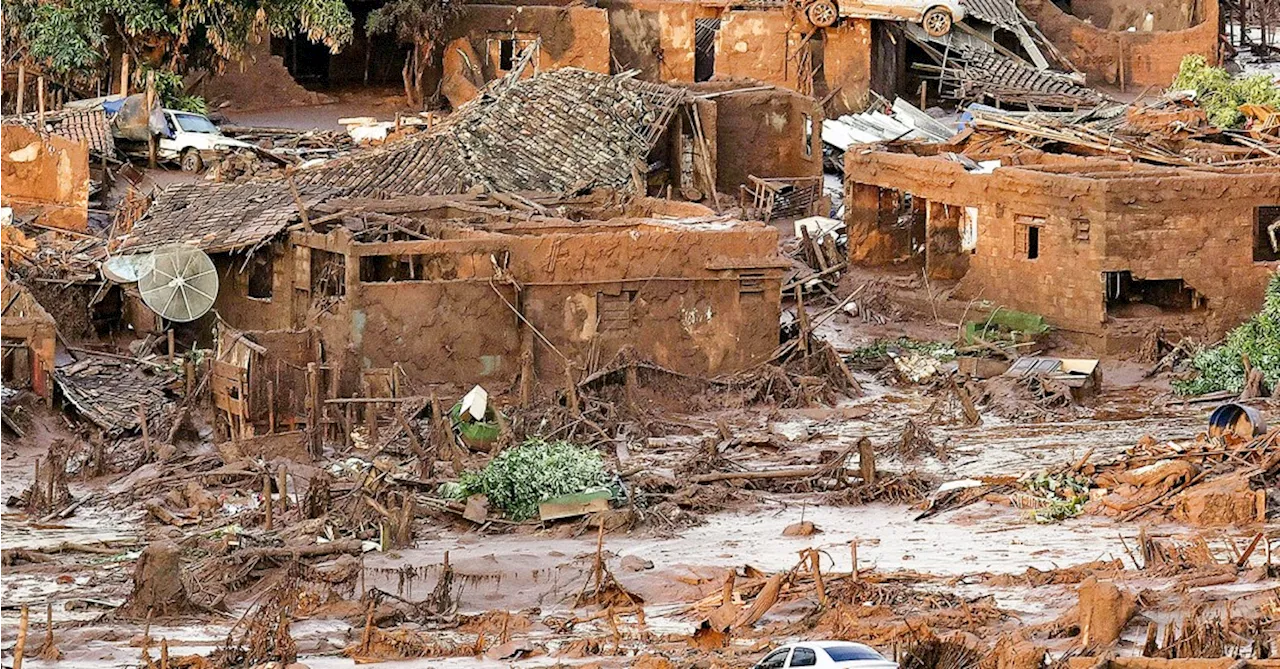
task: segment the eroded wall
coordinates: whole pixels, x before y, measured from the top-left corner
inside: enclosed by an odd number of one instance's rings
[[[592,7],[532,5],[520,6],[498,5],[468,5],[463,16],[459,18],[452,30],[454,36],[466,37],[482,60],[485,78],[491,80],[505,73],[503,40],[516,40],[505,49],[508,59],[536,39],[541,38],[536,64],[538,71],[574,67],[602,73],[610,73],[610,38],[609,21],[605,10]]]
[[[759,224],[709,225],[682,229],[628,224],[603,224],[588,231],[572,225],[535,231],[524,225],[517,234],[479,235],[467,239],[350,246],[349,252],[359,254],[399,253],[431,256],[436,278],[412,281],[348,283],[346,299],[317,319],[325,349],[359,367],[388,367],[398,362],[414,381],[428,383],[505,383],[513,381],[521,368],[521,355],[528,351],[540,380],[561,386],[567,359],[585,369],[589,355],[606,362],[628,345],[657,363],[689,374],[717,374],[742,369],[767,357],[776,346],[781,272],[775,268],[777,231]],[[519,292],[493,275],[492,255],[510,252],[509,274],[522,286]],[[329,237],[295,234],[296,242],[338,248]]]
[[[1113,30],[1087,22],[1063,11],[1049,0],[1018,0],[1018,5],[1054,45],[1080,70],[1086,73],[1090,84],[1121,85],[1132,86],[1168,86],[1172,81],[1184,56],[1191,54],[1204,55],[1212,65],[1220,61],[1218,28],[1219,10],[1217,0],[1205,0],[1200,3],[1199,23],[1183,30],[1144,32],[1140,27],[1132,32],[1126,29]],[[1130,12],[1121,10],[1130,5],[1112,0],[1106,3],[1092,2],[1087,6],[1090,13],[1111,22],[1125,23]],[[1172,24],[1178,10],[1176,6],[1160,16],[1172,17],[1160,20],[1162,24]],[[1144,3],[1135,5],[1145,17]]]
[[[1021,168],[1000,168],[990,175],[970,174],[956,162],[898,153],[846,154],[846,213],[852,262],[889,261],[897,251],[875,198],[886,189],[903,189],[931,204],[978,208],[978,237],[956,295],[1043,315],[1054,327],[1079,336],[1099,348],[1116,350],[1134,346],[1157,323],[1185,336],[1217,338],[1259,309],[1267,279],[1278,263],[1253,261],[1256,207],[1280,204],[1280,176],[1260,170],[1218,174],[1137,167],[1099,161]],[[1120,318],[1108,311],[1105,272],[1127,272],[1142,280],[1180,279],[1204,299],[1196,308],[1188,311],[1154,310],[1139,318]],[[1038,228],[1033,258],[1027,227]]]
[[[286,330],[293,327],[291,298],[294,267],[293,263],[294,255],[281,240],[258,249],[252,256],[241,253],[218,254],[211,257],[218,272],[219,290],[213,309],[220,318],[238,330]],[[270,296],[250,297],[250,279],[254,276],[255,264],[269,262],[271,278]],[[259,289],[257,295],[266,295]]]
[[[739,186],[748,184],[748,175],[763,177],[788,177],[821,176],[822,169],[821,123],[823,118],[822,108],[811,98],[785,90],[748,90],[755,82],[726,82],[723,86],[694,86],[691,90],[701,92],[726,87],[742,87],[744,92],[729,92],[715,97],[715,143],[717,183],[721,192],[736,193]]]
[[[88,147],[53,134],[43,138],[34,131],[22,126],[5,124],[0,132],[0,178],[4,182],[0,192],[0,202],[13,209],[16,216],[36,215],[39,224],[75,231],[86,231],[90,180]]]
[[[715,15],[694,3],[641,0],[632,2],[609,2],[603,5],[607,8],[611,47],[616,71],[639,70],[641,79],[656,82],[693,82],[695,77],[695,19]]]

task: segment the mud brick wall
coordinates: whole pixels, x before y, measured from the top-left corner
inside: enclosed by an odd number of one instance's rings
[[[1176,75],[1182,58],[1189,54],[1202,54],[1214,65],[1220,60],[1218,45],[1219,6],[1216,0],[1202,0],[1196,25],[1180,30],[1147,32],[1110,29],[1090,23],[1062,11],[1049,0],[1019,0],[1018,5],[1056,47],[1078,68],[1086,73],[1091,84],[1119,84],[1121,68],[1124,74],[1124,84],[1132,86],[1168,86]],[[1095,2],[1088,5],[1086,11],[1095,16],[1119,16],[1127,5],[1115,1],[1109,4],[1110,11],[1104,12]],[[1173,19],[1161,19],[1162,24]]]
[[[693,82],[695,66],[695,18],[715,17],[715,12],[699,7],[695,3],[643,0],[601,3],[608,11],[610,49],[618,71],[638,69],[642,80],[656,82]]]
[[[249,271],[245,261],[253,262],[245,253],[231,253],[215,254],[211,256],[219,275],[219,290],[213,309],[223,320],[239,330],[282,330],[292,327],[293,253],[288,252],[283,242],[276,242],[259,249],[254,253],[271,258],[273,272],[271,298],[249,298]]]
[[[1155,176],[1108,180],[1105,197],[1107,214],[1099,239],[1102,271],[1131,271],[1136,279],[1180,279],[1207,299],[1207,310],[1193,312],[1197,317],[1170,324],[1187,334],[1210,338],[1221,336],[1261,308],[1268,275],[1277,270],[1278,262],[1253,262],[1257,206],[1280,206],[1280,173],[1258,169],[1219,174],[1189,174],[1173,178]]]
[[[347,368],[389,367],[398,362],[415,382],[468,384],[480,382],[505,383],[515,380],[523,351],[531,350],[539,378],[560,386],[566,357],[583,368],[593,349],[605,363],[627,346],[656,362],[686,373],[711,375],[739,370],[765,359],[777,344],[781,273],[775,269],[758,272],[762,278],[738,276],[776,263],[777,230],[758,224],[655,225],[624,220],[587,226],[568,223],[518,226],[503,234],[472,232],[454,240],[352,245],[350,253],[432,255],[451,268],[446,279],[384,282],[357,282],[359,258],[348,255],[347,296],[334,309],[314,317],[328,356],[343,359],[345,384],[349,381]],[[506,283],[493,283],[492,254],[510,252],[509,274],[522,286],[519,293]],[[512,307],[519,308],[543,337],[537,337],[522,324]],[[300,243],[324,245],[333,238],[294,235]]]
[[[990,175],[969,174],[960,164],[935,158],[880,152],[862,155],[852,151],[846,155],[846,213],[852,262],[884,262],[903,249],[884,231],[879,198],[880,189],[901,189],[929,202],[979,208],[979,235],[956,295],[1044,315],[1052,325],[1105,350],[1131,346],[1157,323],[1190,336],[1218,337],[1259,309],[1268,276],[1278,263],[1253,262],[1256,207],[1280,204],[1280,176],[1262,170],[1227,173],[1125,166],[1115,162],[1078,160],[1068,163],[1000,168]],[[1170,311],[1155,318],[1121,319],[1108,318],[1104,272],[1128,271],[1141,280],[1181,279],[1205,298],[1204,308],[1187,312]],[[1026,225],[1039,227],[1038,258],[1028,258]]]
[[[480,4],[467,6],[464,15],[458,19],[450,38],[466,36],[475,50],[484,60],[484,73],[488,80],[500,75],[497,59],[498,47],[490,42],[506,38],[531,39],[538,37],[542,39],[537,61],[537,71],[544,71],[566,67],[575,67],[605,74],[610,72],[610,35],[608,17],[603,9],[583,7],[545,6],[509,6]]]
[[[712,99],[715,108],[714,149],[716,160],[717,183],[721,192],[736,193],[739,186],[748,184],[747,175],[753,175],[765,178],[815,176],[822,175],[821,123],[823,118],[822,108],[811,98],[786,90],[770,90],[723,94]],[[754,81],[726,82],[722,84],[715,82],[689,87],[696,93],[751,87],[759,83]],[[805,123],[810,127],[808,152],[805,151]]]
[[[832,112],[836,115],[862,110],[871,86],[872,48],[872,21],[867,19],[844,18],[835,26],[825,29],[823,34],[824,38],[821,76],[825,78],[826,90],[834,93],[829,103]]]
[[[35,212],[39,224],[75,231],[86,231],[89,187],[88,149],[86,145],[53,135],[44,138],[26,127],[6,123],[0,133],[0,156],[0,178],[4,182],[0,202],[14,210],[19,217]]]

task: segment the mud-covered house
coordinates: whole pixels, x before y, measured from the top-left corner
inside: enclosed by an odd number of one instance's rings
[[[654,163],[682,109],[700,104],[683,90],[573,69],[537,76],[471,102],[444,126],[375,152],[297,173],[292,184],[279,180],[178,184],[163,190],[123,244],[122,253],[145,253],[167,243],[188,243],[210,254],[221,282],[213,312],[183,333],[208,345],[218,322],[237,331],[312,331],[292,369],[307,359],[325,365],[325,383],[337,397],[358,391],[363,370],[397,368],[414,383],[506,383],[536,375],[561,386],[567,365],[579,373],[626,350],[681,373],[715,375],[742,370],[765,360],[776,346],[782,271],[775,228],[725,217],[698,203],[647,197],[645,170]],[[714,178],[714,155],[701,154],[687,188],[699,189]]]
[[[945,156],[870,150],[846,153],[846,216],[853,262],[880,263],[908,257],[922,246],[926,271],[932,279],[958,280],[957,295],[1040,315],[1060,331],[1103,350],[1133,349],[1155,328],[1205,339],[1219,337],[1260,308],[1268,276],[1280,266],[1280,257],[1267,231],[1280,217],[1280,175],[1272,168],[1140,165],[1093,158],[1024,154],[1016,162],[991,169]]]

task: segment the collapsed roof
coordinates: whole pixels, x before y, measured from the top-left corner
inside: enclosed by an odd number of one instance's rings
[[[429,130],[368,153],[336,160],[296,174],[296,186],[305,207],[335,196],[358,197],[515,191],[572,192],[601,188],[622,191],[634,191],[645,171],[645,160],[687,93],[681,89],[639,81],[628,75],[606,75],[568,67],[523,79],[509,76],[492,84],[482,95],[462,106],[454,115]],[[144,251],[169,242],[191,243],[211,253],[253,246],[280,233],[298,211],[286,180],[274,177],[231,184],[202,182],[170,186],[158,194],[154,204],[136,225],[123,248],[129,252]]]
[[[43,137],[54,135],[76,142],[86,142],[90,152],[100,155],[114,155],[115,145],[109,122],[102,107],[92,109],[68,108],[44,113],[42,126],[39,113],[33,113],[4,117],[4,123],[24,126],[39,133]]]

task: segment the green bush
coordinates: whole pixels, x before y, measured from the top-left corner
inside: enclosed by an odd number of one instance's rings
[[[1267,384],[1272,387],[1280,382],[1280,272],[1270,278],[1262,310],[1229,334],[1221,346],[1201,350],[1192,357],[1191,365],[1197,373],[1193,378],[1173,382],[1175,391],[1183,395],[1196,395],[1225,390],[1236,392],[1243,390],[1245,379],[1244,357],[1247,356],[1251,366],[1261,371]]]
[[[1203,55],[1186,55],[1181,62],[1179,72],[1173,83],[1174,89],[1195,91],[1197,104],[1205,111],[1210,123],[1219,128],[1237,128],[1243,126],[1245,118],[1238,108],[1245,104],[1270,105],[1280,107],[1280,88],[1276,87],[1268,75],[1258,75],[1236,78],[1222,68],[1209,66]]]
[[[536,515],[540,503],[562,495],[579,493],[606,485],[608,480],[603,460],[598,451],[560,440],[547,441],[535,437],[516,447],[504,451],[494,458],[479,472],[467,472],[461,476],[456,487],[450,487],[451,496],[463,497],[483,492],[488,498],[490,503],[500,508],[513,520],[523,520]]]

